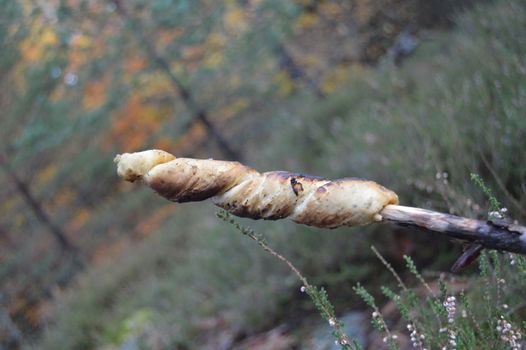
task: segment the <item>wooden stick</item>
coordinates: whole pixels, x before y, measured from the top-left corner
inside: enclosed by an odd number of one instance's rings
[[[511,252],[526,255],[526,227],[509,223],[502,220],[488,221],[484,221],[451,215],[418,208],[395,205],[388,205],[379,213],[382,217],[382,222],[391,223],[403,226],[416,228],[439,233],[455,239],[459,239],[479,244],[485,248]]]

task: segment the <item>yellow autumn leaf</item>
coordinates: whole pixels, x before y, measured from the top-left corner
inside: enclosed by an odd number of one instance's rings
[[[224,56],[222,52],[217,51],[207,55],[206,56],[203,62],[204,66],[208,68],[217,68],[223,61],[224,60]]]
[[[73,48],[80,49],[86,49],[91,47],[93,43],[93,41],[89,36],[82,34],[74,34],[71,38],[70,43]]]
[[[302,55],[297,55],[297,63],[301,66],[307,68],[319,68],[323,65],[322,60],[320,56],[314,53],[306,53]]]
[[[58,44],[58,37],[54,30],[52,28],[48,27],[43,30],[39,40],[41,45],[46,46],[54,46],[54,45]]]
[[[49,47],[58,44],[58,38],[55,32],[51,28],[45,27],[37,34],[30,36],[21,42],[20,46],[20,50],[22,55],[23,60],[29,62],[34,62],[42,60],[46,51]]]
[[[233,102],[226,105],[218,109],[216,113],[213,114],[217,115],[217,118],[215,119],[220,120],[225,120],[229,119],[233,117],[246,108],[249,104],[249,100],[246,98],[242,97],[237,99]]]
[[[57,164],[51,163],[38,173],[36,179],[36,184],[37,186],[42,185],[46,183],[56,174],[57,170]]]
[[[304,12],[298,18],[295,24],[295,29],[299,31],[301,31],[310,28],[314,26],[318,23],[318,19],[319,19],[317,15],[312,13]]]
[[[278,89],[277,94],[284,97],[289,95],[294,91],[295,85],[289,74],[285,71],[281,71],[279,72],[273,76],[273,82],[277,85]]]
[[[332,70],[327,73],[323,79],[321,88],[323,92],[328,93],[332,92],[343,85],[348,82],[349,78],[349,71],[350,67],[346,65],[338,65]]]
[[[150,128],[152,132],[159,129],[162,125],[160,124],[167,119],[170,118],[173,112],[173,106],[164,104],[156,105],[158,104],[143,104],[142,111],[143,115],[143,121],[150,124]]]
[[[342,15],[342,11],[340,5],[336,3],[332,2],[324,2],[319,4],[319,12],[323,14],[324,16],[335,19],[336,18],[341,15]]]
[[[225,13],[223,17],[223,22],[226,28],[234,31],[241,32],[247,28],[247,24],[245,20],[243,12],[239,6],[235,5],[231,5],[226,7],[227,8]]]
[[[226,44],[227,40],[225,36],[223,34],[215,32],[212,32],[207,38],[204,45],[206,49],[213,49],[211,50],[222,49]]]
[[[142,74],[139,79],[139,90],[135,91],[134,94],[137,98],[144,97],[150,97],[152,96],[168,94],[172,92],[172,86],[170,81],[167,76],[159,72],[156,71],[148,74]]]

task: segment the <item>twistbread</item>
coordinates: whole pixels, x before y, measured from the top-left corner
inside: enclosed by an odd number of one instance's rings
[[[166,152],[158,150],[119,154],[115,159],[118,169],[118,175],[131,182],[139,179],[162,196],[174,202],[200,201],[211,198],[214,204],[237,216],[259,219],[275,220],[288,217],[297,223],[324,228],[333,228],[344,226],[365,225],[381,219],[380,212],[387,204],[398,204],[398,198],[395,193],[372,181],[350,178],[332,180],[281,171],[261,173],[238,162],[181,158],[177,158]]]

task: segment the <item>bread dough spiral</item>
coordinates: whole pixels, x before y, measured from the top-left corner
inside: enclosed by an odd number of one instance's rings
[[[174,202],[200,201],[211,198],[214,204],[235,215],[255,219],[275,220],[288,217],[297,223],[324,228],[364,225],[381,220],[380,212],[387,204],[398,204],[398,197],[394,192],[372,181],[353,178],[345,178],[333,180],[282,171],[274,171],[261,173],[238,162],[184,158],[177,158],[166,152],[158,150],[151,150],[141,152],[118,155],[115,159],[118,169],[118,174],[126,180],[133,181],[140,179],[160,195]]]

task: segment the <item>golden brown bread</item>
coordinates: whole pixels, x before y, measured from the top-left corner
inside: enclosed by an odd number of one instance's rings
[[[281,171],[261,173],[237,162],[183,158],[177,158],[166,152],[158,150],[151,150],[142,152],[118,155],[115,160],[118,166],[118,175],[131,182],[140,179],[162,196],[174,202],[200,201],[209,198],[218,206],[237,216],[273,220],[289,217],[297,223],[326,228],[345,226],[365,225],[372,222],[381,220],[380,212],[387,204],[398,204],[398,198],[395,193],[372,181],[350,178],[332,180]]]

